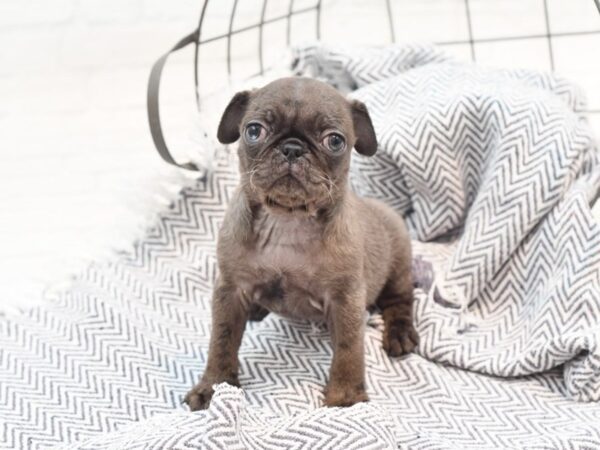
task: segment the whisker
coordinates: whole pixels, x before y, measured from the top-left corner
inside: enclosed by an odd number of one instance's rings
[[[256,167],[255,169],[248,171],[244,172],[244,174],[248,176],[249,175],[248,181],[250,186],[253,191],[256,191],[256,187],[254,184],[253,179],[254,175],[258,172],[258,169]]]
[[[328,196],[332,204],[334,202],[333,197],[333,189],[337,187],[333,180],[327,175],[326,174],[322,174],[319,172],[313,174],[318,177],[318,178],[326,182],[326,187]]]

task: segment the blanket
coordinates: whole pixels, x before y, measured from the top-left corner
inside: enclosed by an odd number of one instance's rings
[[[313,46],[298,49],[297,69],[329,81],[368,104],[380,144],[380,153],[373,158],[355,157],[353,184],[359,193],[385,200],[405,216],[417,240],[430,241],[456,235],[448,244],[447,257],[437,265],[429,299],[419,306],[417,317],[422,333],[421,354],[428,359],[483,373],[506,377],[538,373],[562,365],[568,397],[584,401],[600,401],[600,226],[592,217],[590,203],[597,197],[600,184],[599,154],[587,121],[575,112],[585,106],[583,95],[573,84],[552,74],[520,70],[496,70],[456,63],[433,47],[407,46],[352,50]],[[436,303],[448,307],[439,312]]]
[[[44,305],[0,320],[0,448],[9,448],[217,448],[535,448],[600,448],[599,362],[600,322],[600,231],[589,210],[600,186],[597,152],[585,120],[576,114],[584,99],[566,80],[534,72],[489,70],[453,62],[432,46],[401,46],[379,49],[338,49],[310,45],[297,49],[295,70],[326,79],[368,104],[381,144],[374,158],[354,157],[351,184],[360,194],[381,198],[404,214],[414,236],[415,319],[422,341],[416,353],[395,360],[388,357],[381,347],[382,321],[377,312],[368,317],[365,344],[367,390],[372,401],[349,408],[322,408],[322,395],[333,351],[324,325],[285,319],[272,314],[247,328],[240,351],[240,389],[221,385],[209,410],[190,414],[180,400],[201,373],[206,361],[210,324],[210,294],[216,272],[215,237],[238,177],[234,149],[218,148],[211,168],[195,185],[182,190],[133,248],[108,262],[93,264]]]

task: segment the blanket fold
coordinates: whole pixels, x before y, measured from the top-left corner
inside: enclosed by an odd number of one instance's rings
[[[419,304],[418,318],[423,340],[422,351],[425,357],[475,371],[501,376],[515,376],[537,373],[564,364],[568,395],[577,400],[600,400],[600,225],[594,221],[590,206],[600,187],[599,155],[588,122],[576,112],[586,105],[580,89],[556,75],[531,71],[491,69],[453,61],[434,47],[413,45],[379,48],[349,49],[316,45],[296,49],[296,71],[321,78],[345,90],[368,106],[379,140],[379,152],[372,159],[357,155],[353,167],[354,188],[361,194],[384,199],[404,214],[415,237],[424,242],[451,236],[446,260],[436,261],[434,287],[426,302]],[[436,312],[434,302],[461,309]]]
[[[118,431],[87,440],[79,448],[83,450],[124,450],[144,448],[161,449],[198,449],[225,448],[229,450],[290,448],[310,450],[320,448],[359,450],[388,450],[396,448],[394,433],[394,424],[388,413],[372,404],[364,403],[347,408],[318,409],[290,416],[281,416],[256,408],[248,408],[242,390],[226,384],[215,385],[215,393],[208,410],[196,414],[182,413],[158,414],[150,419],[128,425]]]

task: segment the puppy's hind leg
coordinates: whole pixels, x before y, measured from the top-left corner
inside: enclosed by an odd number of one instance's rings
[[[403,273],[394,272],[390,278],[376,301],[377,306],[381,309],[384,322],[383,345],[385,351],[392,357],[399,356],[413,351],[419,342],[419,336],[413,324],[412,305],[413,307],[413,289],[410,269],[402,272]]]
[[[248,320],[254,322],[259,322],[263,320],[269,313],[270,312],[266,309],[257,304],[253,303],[249,305],[248,316]]]

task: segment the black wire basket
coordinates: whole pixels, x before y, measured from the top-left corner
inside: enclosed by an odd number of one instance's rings
[[[321,40],[323,33],[322,24],[323,0],[290,0],[286,1],[272,0],[257,0],[250,2],[242,0],[233,0],[227,17],[219,16],[219,21],[211,17],[211,5],[217,5],[217,1],[203,0],[197,28],[182,39],[156,62],[152,69],[148,86],[148,115],[150,128],[154,143],[160,155],[166,162],[188,170],[200,170],[194,163],[177,163],[168,149],[161,127],[159,104],[159,90],[162,71],[170,54],[190,45],[194,46],[193,76],[195,97],[198,110],[201,110],[202,87],[201,76],[203,72],[202,54],[217,54],[225,56],[224,77],[242,79],[264,74],[274,62],[272,55],[267,55],[266,49],[276,44],[280,46],[288,47],[301,40]],[[543,0],[543,7],[545,34],[516,35],[507,37],[491,37],[475,39],[473,33],[470,0],[456,0],[464,10],[467,40],[441,40],[433,43],[442,46],[464,44],[469,44],[471,61],[477,61],[476,43],[484,43],[536,39],[546,39],[549,60],[551,70],[555,69],[555,58],[552,38],[593,34],[600,34],[600,30],[553,33],[551,29],[548,10],[548,0]],[[394,21],[393,0],[382,0],[373,4],[374,8],[381,8],[385,22],[382,26],[385,30],[384,34],[388,44],[396,43],[396,27]],[[240,57],[240,52],[236,52],[236,43],[254,47],[256,58],[255,70],[246,70],[244,74],[235,67],[236,57]],[[240,6],[256,6],[250,9],[254,14],[244,14]],[[276,34],[269,36],[267,45],[266,29],[274,26]],[[600,113],[600,110],[586,109],[580,113]],[[588,0],[593,1],[600,15],[600,0]],[[206,29],[209,25],[213,28],[210,32]],[[332,0],[332,7],[337,3]],[[241,51],[245,55],[251,53]]]

